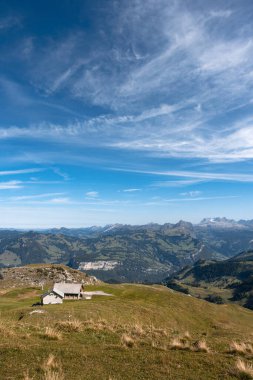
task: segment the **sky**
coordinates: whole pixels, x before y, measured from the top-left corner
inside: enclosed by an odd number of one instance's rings
[[[225,216],[236,219],[253,219],[253,4],[252,0],[74,0],[7,0],[0,0],[0,228],[21,228],[76,227],[117,223],[135,224],[176,222],[181,219],[196,223],[205,217]]]

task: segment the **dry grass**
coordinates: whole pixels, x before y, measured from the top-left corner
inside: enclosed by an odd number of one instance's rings
[[[64,380],[64,375],[62,367],[60,362],[56,359],[54,355],[50,354],[49,356],[44,362],[41,367],[41,368],[43,372],[43,380]],[[24,376],[23,380],[32,380],[35,378],[30,376],[28,369],[24,374]]]
[[[166,329],[162,328],[153,328],[147,332],[151,333],[156,336],[162,336],[167,337],[168,335],[168,333]]]
[[[146,334],[146,332],[142,325],[138,323],[134,324],[130,329],[133,336],[134,335],[140,337],[145,336]]]
[[[82,322],[77,319],[74,319],[70,320],[57,322],[56,327],[60,330],[62,330],[66,332],[79,332],[83,330],[83,326]]]
[[[51,327],[46,327],[45,332],[41,335],[45,338],[49,340],[61,340],[62,338],[62,336],[60,332]]]
[[[33,377],[30,377],[28,369],[24,374],[24,376],[23,380],[33,380]]]
[[[200,340],[196,341],[193,345],[193,351],[202,352],[206,352],[206,353],[210,352],[210,349],[207,344],[205,340]]]
[[[0,320],[0,335],[3,337],[13,337],[15,335],[13,329],[14,327],[11,325],[2,320]]]
[[[230,345],[230,347],[229,352],[232,353],[244,355],[253,354],[253,348],[252,344],[240,342],[233,341]]]
[[[172,349],[181,350],[189,350],[190,348],[189,342],[184,340],[180,339],[180,337],[177,337],[173,338],[170,344],[170,348]]]
[[[185,331],[183,335],[183,338],[187,340],[190,340],[191,339],[191,335],[190,335],[189,331]]]
[[[125,347],[132,348],[135,344],[135,340],[131,336],[124,333],[121,338],[121,342]]]
[[[162,344],[159,342],[152,340],[151,343],[152,348],[153,348],[163,351],[167,351],[168,348],[166,344],[164,344],[166,343]]]
[[[88,329],[96,331],[101,331],[106,330],[111,331],[115,331],[117,330],[117,326],[115,325],[110,324],[110,323],[103,319],[100,319],[96,321],[92,320],[94,319],[90,319],[85,321],[84,322],[82,325],[84,329]]]
[[[191,335],[190,335],[189,331],[186,331],[182,334],[178,335],[178,336],[173,338],[170,344],[170,348],[172,349],[183,350],[189,350],[191,349],[190,344]]]
[[[205,340],[200,340],[196,341],[193,343],[190,342],[191,337],[189,332],[187,330],[185,333],[173,338],[170,344],[170,348],[172,349],[179,350],[189,350],[199,352],[210,352],[210,349],[207,344]]]
[[[56,360],[55,356],[51,354],[50,354],[47,360],[43,363],[42,367],[41,367],[44,373],[43,376],[43,380],[64,380],[64,375],[62,367],[60,362]]]
[[[247,379],[253,379],[253,365],[246,362],[240,359],[238,359],[236,363],[236,368],[240,377],[246,380]]]

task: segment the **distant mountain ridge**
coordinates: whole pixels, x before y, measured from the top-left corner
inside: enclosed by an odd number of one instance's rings
[[[253,229],[253,220],[238,220],[238,221],[224,217],[217,217],[213,218],[206,218],[202,219],[199,223],[194,224],[190,222],[182,220],[176,223],[168,223],[162,224],[154,223],[150,223],[142,225],[117,224],[110,224],[103,226],[95,226],[75,228],[67,228],[65,227],[48,229],[38,230],[44,233],[61,234],[75,236],[79,235],[85,236],[92,235],[98,233],[106,233],[110,231],[129,230],[135,230],[144,228],[149,229],[158,230],[166,228],[173,228],[178,227],[185,228],[189,230],[201,227],[214,227],[226,229],[228,228]]]

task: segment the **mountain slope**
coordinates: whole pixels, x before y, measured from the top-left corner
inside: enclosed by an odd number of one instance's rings
[[[45,234],[34,232],[28,232],[17,235],[12,238],[7,237],[7,238],[2,237],[0,244],[0,266],[12,266],[41,263],[51,263],[68,264],[70,257],[81,250],[82,250],[83,244],[82,240],[62,235],[57,235]]]
[[[11,238],[2,236],[0,243],[0,266],[15,266],[39,263],[60,263],[67,264],[74,268],[81,269],[102,279],[125,282],[152,282],[161,281],[164,277],[188,264],[192,263],[201,258],[214,258],[222,260],[223,256],[214,251],[179,226],[174,228],[167,225],[161,226],[152,224],[152,226],[136,228],[132,226],[128,228],[121,227],[113,228],[96,237],[82,239],[70,236],[30,232],[19,234]]]
[[[209,299],[210,301],[219,302],[225,301],[234,302],[246,307],[253,309],[253,251],[246,251],[230,259],[221,262],[209,261],[202,261],[197,262],[191,267],[187,267],[177,273],[164,281],[167,286],[186,292],[197,297]]]
[[[131,231],[131,230],[106,235],[91,239],[86,239],[87,249],[79,255],[76,255],[72,263],[73,267],[83,268],[86,272],[94,261],[107,262],[113,261],[115,266],[112,270],[97,271],[95,268],[90,272],[102,279],[108,280],[141,282],[145,281],[149,282],[158,281],[163,273],[171,273],[185,265],[190,264],[201,258],[222,258],[222,256],[213,252],[205,246],[197,239],[179,229],[170,230],[166,232],[162,232],[151,229],[140,229]]]

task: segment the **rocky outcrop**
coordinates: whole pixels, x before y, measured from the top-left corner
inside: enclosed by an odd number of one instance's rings
[[[89,276],[82,272],[75,270],[63,265],[44,264],[42,265],[30,265],[22,267],[5,268],[0,271],[0,288],[27,286],[42,286],[54,283],[55,282],[76,282],[86,284],[96,284],[100,282],[93,276]]]

